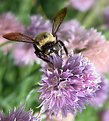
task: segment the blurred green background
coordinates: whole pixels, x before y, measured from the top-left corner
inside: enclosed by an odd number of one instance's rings
[[[11,56],[10,52],[6,55],[4,55],[1,50],[0,53],[0,110],[2,110],[6,113],[11,109],[25,103],[26,101],[26,109],[32,108],[34,111],[38,111],[39,109],[35,107],[39,106],[40,102],[38,98],[39,96],[38,90],[39,88],[38,83],[40,82],[41,76],[40,65],[36,63],[32,65],[25,65],[19,66],[15,64],[13,59]],[[68,0],[0,0],[0,14],[5,13],[10,11],[11,12],[15,14],[22,23],[26,26],[29,24],[29,18],[28,20],[29,15],[36,14],[40,14],[44,17],[48,19],[51,19],[56,12],[62,8],[67,5]],[[96,2],[91,9],[85,12],[82,12],[71,7],[68,8],[68,13],[65,19],[68,20],[72,19],[76,19],[80,21],[81,24],[87,28],[94,27],[98,29],[100,31],[106,36],[107,40],[109,40],[109,33],[108,29],[104,29],[103,25],[104,23],[103,15],[103,11],[108,5],[109,7],[109,0],[95,0]],[[99,121],[98,114],[99,116],[99,111],[103,109],[97,109],[97,110],[90,107],[86,107],[88,108],[81,113],[78,113],[78,114],[75,120],[78,121]],[[109,105],[108,103],[104,105],[104,108],[109,106],[107,105]]]

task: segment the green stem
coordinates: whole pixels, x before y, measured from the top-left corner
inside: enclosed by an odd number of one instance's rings
[[[75,18],[81,22],[84,16],[84,13],[81,13],[81,12],[77,14]]]
[[[92,10],[91,12],[90,10],[90,12],[85,19],[83,23],[86,27],[91,27],[89,26],[93,23],[91,22],[95,22],[95,20],[99,12],[100,13],[103,9],[106,4],[107,4],[107,0],[98,0],[97,3]]]
[[[32,5],[33,4],[32,0],[22,0],[22,3],[19,10],[19,18],[25,23],[26,22],[27,23],[28,22],[28,18],[27,18],[31,11]]]
[[[12,42],[8,41],[7,41],[5,42],[1,44],[0,43],[0,47],[2,47]]]
[[[109,34],[108,29],[105,33],[104,31],[104,34],[108,41],[109,39]]]
[[[44,10],[41,5],[42,4],[38,4],[37,11],[39,13],[42,15],[43,15],[47,18],[46,14],[45,14]]]

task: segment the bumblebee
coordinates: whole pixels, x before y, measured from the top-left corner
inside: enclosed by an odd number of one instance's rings
[[[5,38],[12,41],[22,42],[29,43],[33,44],[33,48],[34,46],[36,56],[37,56],[43,60],[47,62],[49,62],[49,59],[47,59],[48,56],[53,54],[57,54],[57,55],[61,56],[62,52],[62,50],[64,50],[67,56],[68,54],[68,52],[64,44],[61,40],[58,40],[56,34],[60,26],[63,21],[64,17],[65,17],[67,12],[67,8],[65,8],[61,9],[53,18],[52,23],[52,33],[44,32],[37,35],[34,39],[28,36],[21,33],[16,32],[8,33],[2,36]]]

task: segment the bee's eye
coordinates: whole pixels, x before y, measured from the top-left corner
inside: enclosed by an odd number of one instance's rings
[[[43,35],[44,39],[45,38],[49,37],[47,35]]]

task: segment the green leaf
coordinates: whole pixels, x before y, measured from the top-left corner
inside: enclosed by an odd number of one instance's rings
[[[1,53],[0,51],[0,61],[1,59],[0,66],[0,110],[4,110],[4,113],[6,113],[10,110],[8,109],[13,109],[14,107],[18,107],[22,104],[27,104],[27,107],[28,109],[33,108],[35,110],[40,110],[35,108],[39,105],[38,95],[39,95],[38,91],[36,91],[39,87],[38,83],[39,83],[41,77],[40,66],[35,63],[32,65],[23,66],[19,66],[14,63],[14,61],[11,56],[11,53],[7,54],[8,55],[3,55],[2,51]],[[35,90],[30,96],[26,102],[26,99],[29,93],[30,95],[31,90]],[[38,85],[36,86],[34,88],[34,85]]]
[[[44,0],[39,0],[39,2],[41,5],[43,10],[48,18],[51,19],[61,8],[65,7],[65,5],[67,1],[65,0],[50,0],[42,1]]]
[[[80,113],[78,113],[75,119],[75,121],[99,121],[98,118],[99,118],[97,112],[98,111],[90,107],[86,107],[86,109],[85,109]]]

